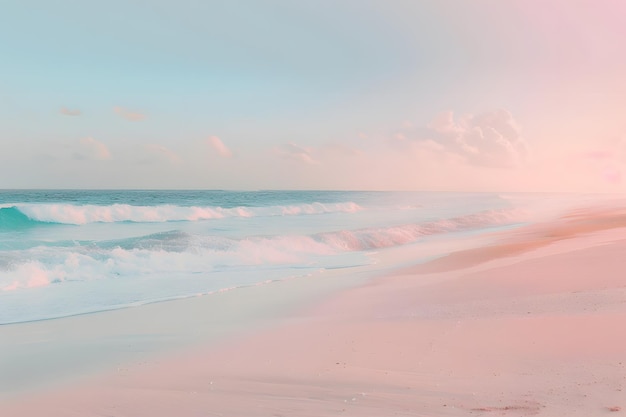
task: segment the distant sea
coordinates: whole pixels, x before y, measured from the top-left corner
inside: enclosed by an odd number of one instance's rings
[[[201,295],[295,277],[305,277],[332,269],[341,269],[350,274],[350,268],[376,265],[378,254],[410,245],[428,245],[433,237],[454,239],[466,233],[480,234],[506,227],[518,227],[537,217],[555,215],[566,207],[593,199],[589,196],[531,194],[309,191],[170,191],[0,190],[0,324],[47,319],[138,305],[157,301]]]

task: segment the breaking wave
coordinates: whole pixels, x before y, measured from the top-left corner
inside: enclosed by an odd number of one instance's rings
[[[90,223],[143,222],[197,221],[230,217],[283,216],[296,215],[310,215],[341,212],[351,213],[363,210],[358,204],[351,202],[325,204],[319,203],[280,206],[258,207],[242,207],[225,208],[217,206],[182,206],[170,205],[148,206],[136,206],[124,204],[115,204],[107,206],[89,205],[55,204],[22,204],[0,207],[0,230],[9,230],[40,225],[44,223],[53,224],[60,224],[81,225]]]
[[[331,259],[345,257],[339,262],[344,262],[347,253],[362,254],[368,251],[413,243],[427,236],[460,231],[483,229],[517,223],[521,220],[517,210],[495,210],[447,219],[387,227],[336,231],[302,235],[253,236],[239,239],[230,237],[196,234],[175,230],[131,238],[99,242],[98,244],[67,247],[39,247],[14,252],[15,259],[2,259],[0,263],[0,291],[37,287],[60,282],[104,279],[148,277],[155,274],[178,275],[203,274],[211,272],[254,267],[305,267],[324,268],[333,263]],[[354,258],[350,258],[349,262],[354,267]]]

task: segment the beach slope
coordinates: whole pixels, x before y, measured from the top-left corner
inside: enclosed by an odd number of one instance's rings
[[[623,330],[626,318],[626,231],[613,212],[614,221],[594,221],[569,218],[560,223],[506,235],[500,244],[451,256],[446,260],[402,270],[359,287],[337,293],[312,307],[273,321],[272,325],[210,347],[201,343],[169,355],[133,363],[121,369],[111,369],[81,383],[24,396],[0,403],[0,415],[13,416],[390,416],[576,416],[619,415],[626,407],[626,335]]]

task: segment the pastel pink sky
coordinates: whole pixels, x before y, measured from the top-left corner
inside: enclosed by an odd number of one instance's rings
[[[626,46],[625,3],[617,0],[581,1],[552,0],[400,1],[323,1],[320,7],[280,0],[268,6],[247,0],[235,3],[154,0],[148,9],[129,5],[121,9],[94,5],[75,5],[58,8],[40,0],[40,14],[16,3],[0,19],[1,48],[8,63],[0,80],[0,188],[111,188],[336,189],[523,191],[583,191],[624,192],[626,185]]]

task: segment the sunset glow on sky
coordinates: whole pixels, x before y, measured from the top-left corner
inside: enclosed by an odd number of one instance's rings
[[[197,0],[111,0],[106,2],[29,0],[4,3],[0,24],[0,188],[208,188],[231,189],[351,189],[493,191],[585,191],[624,192],[626,184],[626,3],[618,0],[510,0],[323,0],[312,2],[286,0],[205,1]]]

